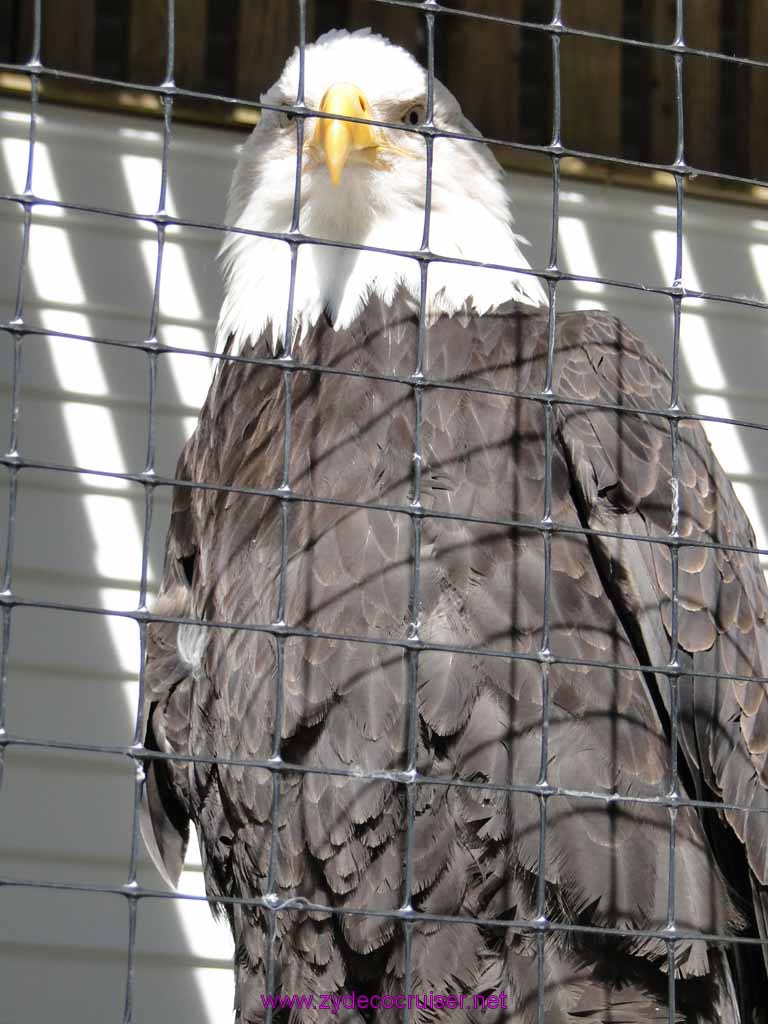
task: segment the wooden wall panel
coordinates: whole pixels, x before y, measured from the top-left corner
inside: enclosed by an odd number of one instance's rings
[[[507,140],[520,140],[521,60],[521,31],[519,27],[459,17],[442,18],[438,59],[442,79],[459,100],[465,113],[484,135]],[[457,6],[480,13],[497,14],[499,5],[497,0],[465,0]],[[523,10],[523,0],[507,0],[504,13],[508,18],[521,19]]]
[[[369,27],[407,49],[423,61],[425,41],[424,16],[418,11],[408,8],[370,2],[370,0],[338,0],[333,4],[325,4],[324,24],[322,28],[340,27],[351,29]]]
[[[257,98],[277,77],[287,57],[297,45],[299,30],[297,4],[291,0],[240,0],[237,52],[237,94],[247,98]],[[424,16],[417,11],[358,0],[340,0],[330,3],[325,0],[309,1],[307,8],[307,39],[309,43],[319,34],[329,29],[342,27],[350,29],[369,27],[408,49],[420,59],[424,59]]]
[[[650,157],[654,163],[672,163],[676,155],[677,119],[675,100],[675,75],[673,55],[665,51],[652,51],[650,55],[650,83],[647,113],[649,119]],[[665,43],[670,43],[674,40],[675,28],[675,0],[666,0],[662,3],[651,0],[652,8],[648,15],[653,19],[654,38]]]
[[[95,0],[57,0],[57,2],[43,4],[42,13],[42,62],[47,65],[81,73],[93,73],[94,31],[94,20]]]
[[[166,12],[163,5],[158,4],[155,0],[133,0],[131,7],[131,17],[128,64],[130,80],[151,84],[159,84],[163,79],[166,71],[168,30]],[[178,13],[183,19],[183,11]]]
[[[565,35],[561,46],[563,141],[567,147],[608,155],[623,155],[665,164],[674,159],[677,128],[674,91],[674,58],[669,52],[633,49],[605,41]],[[548,34],[445,13],[436,15],[436,69],[478,128],[487,136],[539,144],[548,142],[551,129],[551,78]],[[297,0],[176,0],[176,82],[184,88],[256,99],[274,80],[299,39]],[[768,180],[768,68],[749,68],[690,53],[684,58],[685,156],[692,166]],[[134,82],[156,84],[163,80],[166,66],[166,0],[125,0],[125,8],[92,0],[44,0],[41,60],[50,68],[127,78]],[[766,0],[690,0],[685,6],[685,40],[693,48],[768,60],[768,20],[765,16]],[[670,42],[674,33],[676,0],[562,0],[565,25],[615,36]],[[425,60],[425,22],[422,11],[368,0],[307,0],[307,40],[332,27],[372,27]],[[31,56],[33,0],[0,0],[0,31],[6,27],[6,58],[23,62]],[[450,0],[454,10],[545,21],[550,0]],[[98,92],[108,98],[102,89],[78,82],[79,99]],[[125,10],[126,37],[124,50],[115,20]],[[49,79],[43,82],[44,93],[60,87]]]
[[[760,179],[768,185],[768,68],[754,68],[750,74],[749,118],[748,122],[750,163],[749,174]],[[764,0],[750,0],[749,57],[764,61],[768,60],[768,24]]]
[[[618,155],[621,150],[621,49],[620,45],[579,37],[563,37],[561,45],[561,79],[564,145],[603,154]],[[563,0],[563,21],[568,25],[614,35],[621,35],[622,7],[616,0]]]
[[[719,61],[699,56],[687,56],[684,61],[685,151],[686,160],[692,165],[710,169],[719,168],[720,133],[719,129],[720,109],[721,65]],[[700,49],[716,51],[720,49],[721,0],[699,0],[694,4],[686,4],[685,33],[688,44]]]
[[[34,6],[34,0],[10,0],[11,13],[6,23],[9,31],[14,37],[11,41],[10,51],[14,60],[20,62],[26,62],[31,55],[33,36]]]
[[[21,59],[25,59],[27,55],[18,54],[18,39],[19,33],[17,25],[21,11],[17,0],[0,0],[0,60],[11,62]]]
[[[202,90],[206,87],[205,77],[206,25],[209,0],[176,0],[176,57],[175,80],[186,88]],[[152,4],[152,0],[140,0],[144,4]],[[132,0],[135,6],[138,0]]]
[[[298,43],[299,29],[297,4],[291,0],[241,0],[236,57],[237,64],[236,85],[237,96],[256,100],[277,78],[287,58]],[[312,38],[309,30],[308,39]]]

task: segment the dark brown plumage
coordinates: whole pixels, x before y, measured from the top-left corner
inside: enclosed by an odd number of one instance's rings
[[[632,935],[667,925],[670,812],[653,800],[670,792],[670,688],[666,675],[640,669],[670,662],[673,571],[668,540],[676,508],[682,546],[679,557],[679,794],[746,808],[704,812],[681,803],[676,812],[675,923],[679,932],[765,934],[768,909],[768,702],[764,683],[689,675],[709,672],[764,677],[768,671],[767,590],[755,555],[697,545],[701,542],[754,547],[752,531],[697,422],[679,419],[679,491],[673,489],[669,419],[640,410],[665,410],[670,400],[670,377],[649,349],[620,322],[600,312],[558,315],[552,368],[550,662],[538,658],[545,630],[545,538],[540,528],[547,492],[547,312],[511,305],[492,315],[438,320],[426,334],[425,376],[448,385],[422,388],[422,520],[415,764],[419,775],[475,783],[476,787],[415,785],[411,900],[416,912],[479,919],[479,923],[414,922],[412,936],[412,992],[508,991],[510,1012],[451,1012],[452,1021],[534,1021],[538,1002],[537,939],[533,929],[492,927],[482,922],[536,919],[539,866],[539,796],[481,786],[536,786],[542,771],[542,672],[548,668],[547,782],[570,791],[546,799],[544,908],[550,921],[621,928],[622,936],[547,931],[542,941],[545,1021],[587,1024],[668,1020],[667,948],[663,940]],[[417,319],[401,301],[386,308],[374,298],[350,329],[336,332],[324,318],[301,343],[301,363],[369,373],[367,378],[300,369],[292,373],[291,491],[341,503],[291,502],[284,618],[287,626],[373,642],[287,636],[282,655],[281,753],[283,762],[355,774],[280,772],[274,894],[339,909],[395,910],[403,905],[407,784],[365,773],[407,769],[409,656],[401,646],[411,622],[413,469]],[[190,819],[198,826],[210,897],[261,897],[267,890],[273,798],[272,773],[226,760],[268,759],[273,753],[279,644],[268,632],[154,624],[149,632],[147,748],[222,760],[218,763],[148,760],[149,837],[172,880],[179,875]],[[178,486],[175,495],[159,614],[244,625],[274,623],[278,607],[282,520],[278,497]],[[223,362],[177,471],[181,481],[265,489],[282,485],[284,411],[281,367]],[[273,951],[277,988],[284,993],[400,992],[405,988],[403,926],[387,916],[309,912],[300,908],[278,913]],[[682,938],[676,945],[676,1017],[692,1021],[745,1022],[765,1004],[766,976],[759,949]],[[263,1020],[267,923],[263,910],[226,903],[236,942],[239,1021]],[[586,537],[582,527],[639,538]],[[380,1011],[375,1021],[393,1021],[401,1010]],[[248,354],[269,358],[263,338]],[[433,1020],[429,1011],[413,1010],[412,1020]],[[349,499],[380,508],[345,507]]]

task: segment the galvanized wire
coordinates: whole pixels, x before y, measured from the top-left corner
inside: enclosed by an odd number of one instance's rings
[[[679,430],[682,419],[766,430],[768,424],[688,412],[680,405],[680,327],[683,300],[700,299],[766,310],[768,301],[686,288],[683,283],[684,182],[692,176],[764,186],[762,180],[696,168],[686,160],[684,121],[684,57],[695,54],[723,62],[768,68],[768,62],[688,47],[684,34],[684,0],[675,0],[675,36],[671,44],[654,43],[574,28],[563,22],[561,0],[553,0],[551,20],[541,23],[450,8],[433,0],[374,0],[378,4],[421,11],[425,25],[428,85],[426,119],[418,126],[372,122],[422,136],[425,149],[425,211],[421,245],[415,250],[382,248],[337,242],[305,234],[301,228],[301,154],[306,118],[330,116],[305,105],[306,0],[298,0],[300,82],[294,104],[279,106],[180,88],[175,83],[176,29],[175,0],[166,0],[166,67],[163,82],[155,86],[71,72],[41,64],[42,0],[34,0],[33,52],[24,64],[0,63],[0,69],[29,76],[30,125],[24,191],[0,195],[0,202],[17,203],[24,216],[14,315],[0,326],[12,342],[12,407],[8,446],[0,459],[9,476],[5,566],[0,597],[0,768],[7,747],[94,752],[131,760],[135,770],[130,856],[126,882],[122,886],[0,878],[0,887],[121,894],[129,904],[123,1023],[133,1024],[137,916],[144,898],[202,901],[205,897],[154,889],[138,884],[139,812],[146,762],[157,759],[197,764],[223,764],[269,770],[272,780],[272,824],[266,891],[260,898],[216,897],[221,905],[245,904],[264,911],[268,923],[266,993],[274,993],[277,914],[293,909],[393,918],[403,928],[405,991],[411,991],[411,941],[414,922],[468,923],[491,929],[516,929],[534,934],[538,956],[538,1021],[544,1024],[544,941],[548,932],[627,937],[626,929],[557,921],[547,916],[545,893],[548,800],[560,796],[593,800],[606,806],[652,803],[666,808],[669,822],[667,919],[662,929],[637,929],[633,936],[666,941],[669,979],[668,1021],[676,1021],[675,947],[682,941],[698,939],[741,945],[761,945],[759,938],[682,930],[675,916],[676,818],[679,809],[762,811],[688,796],[679,783],[679,675],[768,685],[768,678],[681,668],[678,643],[678,568],[680,547],[701,547],[768,556],[768,549],[681,539],[678,528]],[[477,137],[439,129],[433,121],[435,22],[440,17],[471,19],[542,32],[550,37],[553,90],[550,143],[539,146],[486,137],[488,143],[544,155],[550,160],[553,186],[549,259],[546,267],[485,266],[539,277],[549,294],[547,367],[544,390],[534,394],[435,379],[424,374],[427,282],[433,261],[479,267],[479,262],[443,256],[431,250],[430,233],[433,146],[437,137],[477,141]],[[281,573],[273,622],[253,623],[204,620],[208,629],[238,629],[273,636],[276,647],[274,735],[268,759],[245,759],[166,754],[143,748],[143,696],[147,631],[152,622],[201,625],[200,619],[160,615],[148,607],[149,542],[156,491],[176,487],[270,497],[280,503]],[[669,423],[672,464],[671,531],[665,539],[557,523],[552,517],[553,419],[559,404],[621,412],[621,405],[560,397],[552,388],[558,289],[563,282],[591,283],[667,296],[673,308],[672,382],[669,406],[636,410]],[[10,734],[5,729],[5,699],[14,610],[29,607],[135,620],[142,652],[133,744],[124,746],[69,742]],[[405,787],[407,821],[404,884],[399,908],[390,912],[368,907],[337,908],[277,896],[276,865],[281,776],[285,773],[333,775],[394,782]],[[22,597],[14,592],[13,569],[19,475],[34,468],[57,474],[88,474],[141,484],[145,497],[138,608],[121,610]],[[415,786],[441,786],[534,795],[539,803],[538,887],[534,919],[482,919],[466,915],[439,915],[415,910],[412,904]],[[409,696],[406,769],[362,772],[286,762],[281,753],[284,646],[290,636],[390,646],[405,653]],[[38,335],[142,351],[148,360],[146,465],[141,473],[121,473],[25,457],[18,444],[24,338]],[[280,367],[284,415],[282,480],[278,488],[243,487],[163,477],[156,472],[156,401],[158,360],[171,352],[217,361]],[[419,656],[428,650],[535,662],[540,668],[542,710],[540,767],[536,783],[485,783],[420,774],[416,756],[418,721],[416,690]],[[292,505],[304,502],[397,513],[409,518],[411,529],[411,575],[407,634],[399,639],[359,636],[294,627],[286,623],[286,588]],[[162,344],[157,336],[165,236],[169,224],[284,241],[291,253],[284,351],[273,359],[196,351]],[[156,94],[163,111],[161,187],[155,212],[138,214],[35,196],[32,187],[41,79],[57,78]],[[259,231],[170,216],[165,205],[175,100],[180,97],[294,113],[297,157],[291,226],[288,232]],[[156,264],[147,338],[133,342],[37,327],[26,322],[24,288],[34,210],[52,207],[153,224],[156,234]],[[538,651],[530,653],[425,642],[420,636],[421,532],[428,517],[532,531],[542,536],[545,566],[542,640]],[[428,387],[528,399],[544,406],[546,460],[543,515],[528,521],[425,510],[421,500],[423,394]],[[549,674],[553,662],[666,676],[670,693],[669,790],[660,798],[576,790],[550,783],[548,776]],[[305,363],[293,353],[293,309],[299,250],[304,244],[366,250],[412,259],[419,264],[421,296],[417,348],[411,376],[384,375]],[[334,499],[293,491],[290,476],[293,383],[297,370],[395,382],[410,387],[413,400],[412,482],[409,502],[402,504]],[[671,638],[669,662],[658,665],[625,665],[617,661],[554,656],[551,650],[551,544],[558,533],[667,545],[672,563]],[[675,178],[675,280],[664,286],[565,272],[560,266],[558,247],[561,160],[566,156],[667,172]],[[668,165],[570,149],[562,143],[560,42],[563,37],[601,40],[673,55],[676,137],[674,160]]]

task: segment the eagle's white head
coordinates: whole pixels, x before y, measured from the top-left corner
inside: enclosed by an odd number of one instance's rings
[[[301,160],[300,233],[305,236],[387,249],[419,251],[424,239],[427,159],[425,137],[412,129],[424,122],[427,108],[427,73],[408,52],[367,30],[329,32],[305,49],[305,106],[326,114],[389,122],[393,127],[307,116]],[[428,246],[433,254],[519,268],[529,266],[518,247],[523,240],[513,232],[509,197],[500,167],[486,145],[472,141],[437,136],[434,141]],[[419,306],[422,285],[419,262],[411,258],[342,247],[302,244],[298,249],[293,306],[293,343],[327,311],[337,329],[349,326],[373,293],[389,302],[401,288]],[[291,259],[287,242],[234,232],[227,235],[221,250],[225,287],[217,334],[220,347],[232,336],[238,352],[269,328],[274,351],[286,331]],[[229,198],[227,224],[243,229],[282,233],[291,230],[297,162],[297,117],[266,109],[240,155]],[[426,315],[431,319],[443,313],[484,312],[512,299],[540,306],[547,301],[538,279],[532,274],[472,267],[436,261],[428,266]],[[434,123],[437,129],[478,136],[449,90],[434,81]],[[281,106],[296,104],[301,64],[297,50],[261,102]]]

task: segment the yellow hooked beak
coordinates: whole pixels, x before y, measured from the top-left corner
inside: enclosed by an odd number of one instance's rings
[[[380,145],[377,131],[374,126],[363,123],[336,120],[329,117],[319,119],[312,142],[323,153],[332,183],[337,186],[350,155],[354,151],[369,151],[370,156],[374,157]],[[365,96],[357,86],[347,83],[336,83],[327,90],[320,105],[320,112],[330,115],[341,115],[345,117],[372,118],[371,108]]]

